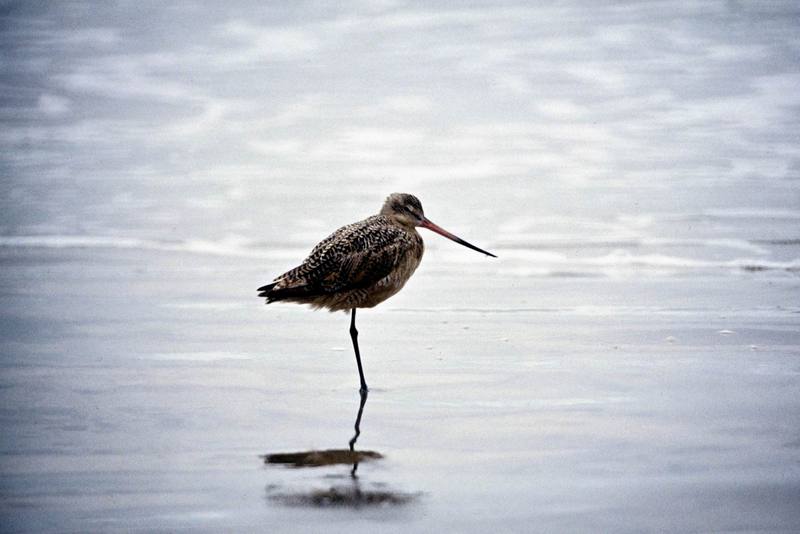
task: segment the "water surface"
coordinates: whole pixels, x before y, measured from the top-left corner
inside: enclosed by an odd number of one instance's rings
[[[370,2],[350,3],[178,2],[6,2],[0,10],[0,496],[0,518],[7,531],[387,531],[797,531],[800,527],[800,405],[800,288],[799,11],[794,2],[564,2],[548,7],[523,3]],[[378,308],[359,313],[360,342],[372,391],[364,408],[358,447],[384,458],[360,463],[355,480],[349,464],[297,469],[263,464],[262,454],[348,448],[360,402],[346,316],[258,302],[254,289],[302,259],[316,242],[340,225],[371,215],[392,190],[415,193],[432,220],[499,256],[491,260],[426,233],[426,259],[405,290]]]

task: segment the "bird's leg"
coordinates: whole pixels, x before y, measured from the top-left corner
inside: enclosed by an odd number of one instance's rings
[[[360,378],[361,386],[360,391],[364,392],[368,391],[368,389],[364,376],[360,355],[357,339],[358,335],[358,332],[355,325],[356,308],[353,308],[351,316],[350,333],[355,353]]]

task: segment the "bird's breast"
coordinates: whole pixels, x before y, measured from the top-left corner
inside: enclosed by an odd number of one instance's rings
[[[424,245],[421,237],[415,231],[411,236],[408,248],[398,262],[397,266],[393,271],[401,285],[407,281],[415,271],[419,265],[424,252]]]
[[[399,255],[394,267],[387,276],[378,281],[370,288],[361,294],[361,302],[356,306],[366,308],[375,306],[392,296],[401,290],[420,264],[424,249],[424,245],[420,236],[416,232],[410,233],[407,246],[403,247],[403,253]]]

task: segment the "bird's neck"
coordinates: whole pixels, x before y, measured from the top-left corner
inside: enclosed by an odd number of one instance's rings
[[[393,225],[406,231],[412,233],[416,233],[416,228],[414,224],[402,218],[394,216],[392,213],[388,214],[382,213],[381,215]]]

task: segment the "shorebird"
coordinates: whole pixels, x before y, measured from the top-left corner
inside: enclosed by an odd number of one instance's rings
[[[332,311],[351,311],[350,333],[358,369],[362,393],[368,390],[364,375],[357,338],[358,332],[355,325],[356,308],[372,308],[400,291],[419,265],[424,251],[423,241],[416,228],[426,228],[471,249],[492,257],[496,256],[467,242],[438,226],[425,217],[420,201],[413,194],[393,193],[385,201],[379,213],[361,221],[342,227],[316,245],[302,264],[276,277],[273,282],[258,288],[258,297],[267,297],[267,303],[286,301],[311,305],[313,309],[326,308]]]

